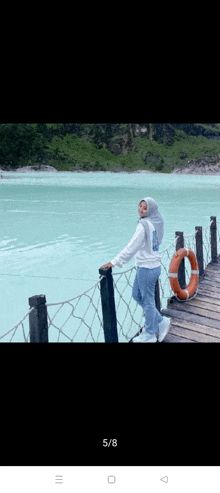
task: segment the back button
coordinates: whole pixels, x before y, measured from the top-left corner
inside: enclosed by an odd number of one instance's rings
[[[168,476],[166,476],[160,479],[160,480],[165,483],[168,483]]]

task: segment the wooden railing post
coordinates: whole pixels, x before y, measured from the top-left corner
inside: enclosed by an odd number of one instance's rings
[[[217,228],[216,217],[212,216],[211,217],[211,224],[210,228],[211,238],[211,253],[212,263],[217,263]]]
[[[35,308],[29,315],[30,339],[30,343],[40,342],[44,343],[48,342],[48,327],[47,314],[46,299],[45,295],[37,295],[29,298],[29,302],[30,308]]]
[[[155,290],[155,301],[156,307],[159,312],[161,311],[161,307],[160,294],[159,284],[159,280],[156,281]]]
[[[180,264],[178,272],[178,279],[181,289],[185,289],[186,285],[185,274],[185,262],[184,257]],[[176,250],[177,251],[182,248],[184,248],[184,237],[183,232],[176,232],[175,235],[177,237]]]
[[[204,275],[204,268],[203,249],[203,236],[202,227],[195,227],[196,233],[196,255],[199,267],[199,277],[205,276]]]
[[[112,267],[107,269],[99,269],[99,274],[104,277],[101,280],[101,296],[103,319],[103,325],[105,341],[107,343],[118,343],[117,323],[116,314],[114,294],[114,290],[112,272]]]

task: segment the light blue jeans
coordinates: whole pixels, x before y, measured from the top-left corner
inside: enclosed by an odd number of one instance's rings
[[[138,267],[133,287],[132,295],[135,301],[142,307],[145,312],[145,329],[148,334],[152,337],[159,331],[158,324],[164,319],[157,309],[155,303],[155,285],[157,280],[160,276],[161,272],[161,266],[155,268],[151,269],[146,268]]]

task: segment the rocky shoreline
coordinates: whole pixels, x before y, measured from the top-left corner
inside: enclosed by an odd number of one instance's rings
[[[220,154],[219,156],[211,157],[203,159],[198,160],[193,160],[189,161],[187,165],[175,167],[173,171],[172,169],[171,173],[180,174],[207,174],[211,175],[216,174],[220,174]]]
[[[57,172],[57,171],[54,167],[47,165],[42,165],[40,166],[30,166],[18,168],[13,171],[15,171],[20,173],[31,172],[29,171],[42,172]]]
[[[203,159],[197,159],[189,161],[186,165],[178,166],[174,168],[171,172],[166,174],[205,174],[211,175],[220,174],[220,154],[219,156],[211,157]],[[4,179],[4,173],[10,173],[15,172],[19,173],[38,172],[65,172],[65,170],[59,171],[53,167],[48,165],[42,165],[40,166],[27,166],[9,170],[10,169],[0,169],[0,177]],[[156,172],[149,170],[143,169],[131,171],[124,171],[120,169],[113,170],[109,170],[109,172],[117,174],[118,173],[129,174],[133,173],[146,174],[163,174],[165,173]],[[95,173],[93,172],[100,173],[100,171],[85,171],[81,170],[71,171],[66,170],[66,172],[79,173]],[[101,172],[105,174],[105,171]]]

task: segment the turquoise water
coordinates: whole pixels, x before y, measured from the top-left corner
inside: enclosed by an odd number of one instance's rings
[[[108,262],[123,249],[135,231],[138,219],[137,208],[139,201],[146,196],[151,196],[158,202],[165,226],[165,233],[161,250],[165,249],[174,239],[176,231],[183,231],[186,235],[194,232],[196,226],[207,226],[212,215],[220,219],[220,176],[194,175],[89,173],[4,173],[5,179],[0,180],[1,219],[0,253],[1,257],[0,270],[1,288],[0,307],[0,334],[4,333],[17,323],[29,309],[28,298],[36,294],[45,294],[48,303],[60,302],[78,295],[93,286],[99,278],[98,270],[101,265]],[[122,269],[115,268],[113,272],[121,272],[134,266],[134,258]]]

